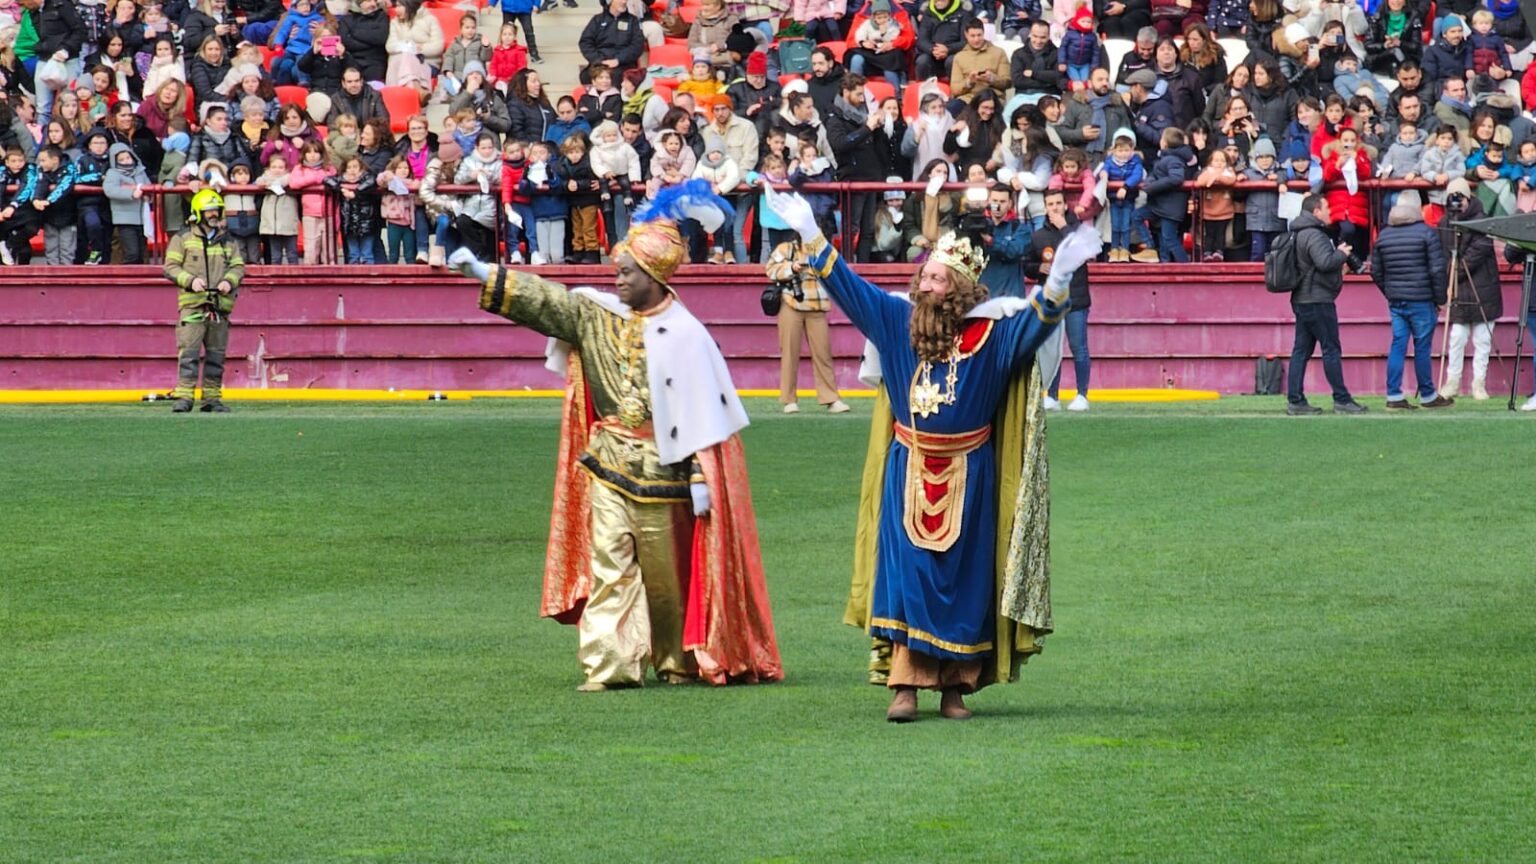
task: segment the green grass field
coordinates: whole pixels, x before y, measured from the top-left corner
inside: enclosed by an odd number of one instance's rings
[[[772,402],[754,400],[746,444],[787,681],[763,688],[666,688],[579,695],[574,630],[535,617],[557,428],[553,401],[390,405],[236,404],[236,415],[172,417],[164,406],[0,408],[0,862],[913,861],[1532,861],[1536,853],[1529,788],[1536,773],[1532,429],[1529,419],[1471,402],[1439,415],[1345,417],[1283,418],[1278,398],[1194,405],[1097,407],[1091,415],[1053,418],[1055,634],[1019,684],[983,691],[968,724],[936,718],[897,728],[882,721],[888,693],[862,683],[867,638],[840,623],[869,402],[844,417],[778,415]]]

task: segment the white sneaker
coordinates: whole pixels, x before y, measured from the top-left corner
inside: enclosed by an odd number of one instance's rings
[[[4,243],[0,243],[0,264],[7,266],[13,266],[15,263],[12,254],[8,245]]]
[[[541,266],[546,264],[547,260],[542,253],[536,251],[531,254],[530,263],[534,266]]]
[[[1068,406],[1067,410],[1077,412],[1089,411],[1089,401],[1084,395],[1078,394],[1071,402]]]
[[[1061,410],[1059,400],[1048,396],[1042,396],[1042,406],[1045,411],[1057,411]]]
[[[789,403],[784,405],[782,411],[786,414],[794,414],[799,412],[799,408],[798,403]]]
[[[1520,406],[1521,411],[1531,412],[1536,411],[1536,395],[1534,395]]]
[[[524,258],[521,252],[513,252],[508,260],[511,265],[520,265],[524,264]]]
[[[827,406],[828,413],[835,414],[847,413],[851,410],[850,406],[841,400],[837,400]]]
[[[1490,398],[1484,382],[1485,381],[1474,379],[1472,386],[1472,393],[1474,400],[1480,401],[1484,401]]]

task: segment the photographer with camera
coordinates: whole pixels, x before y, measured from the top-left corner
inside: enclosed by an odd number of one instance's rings
[[[981,274],[993,297],[1024,297],[1026,293],[1022,263],[1030,243],[1033,230],[1031,222],[1018,219],[1014,206],[1014,194],[1008,184],[996,183],[987,190],[973,189],[967,191],[967,198],[957,229],[957,235],[973,237],[972,242],[987,251],[988,264]]]
[[[764,311],[776,315],[781,354],[780,401],[786,414],[798,413],[797,388],[802,338],[809,343],[818,402],[834,414],[846,413],[851,409],[840,397],[836,387],[828,325],[829,299],[814,270],[810,265],[800,239],[796,238],[774,247],[764,268],[771,283],[764,296]],[[776,312],[772,309],[775,298],[778,304]]]
[[[1308,404],[1304,394],[1304,382],[1307,365],[1315,347],[1320,347],[1325,374],[1333,392],[1335,414],[1364,414],[1367,409],[1352,398],[1344,381],[1336,300],[1343,287],[1343,270],[1353,251],[1348,242],[1335,245],[1326,230],[1331,216],[1329,199],[1321,194],[1310,194],[1303,200],[1301,213],[1290,222],[1290,231],[1295,234],[1296,262],[1301,275],[1299,283],[1290,296],[1296,319],[1295,339],[1289,365],[1287,415],[1298,416],[1321,414],[1323,409]]]

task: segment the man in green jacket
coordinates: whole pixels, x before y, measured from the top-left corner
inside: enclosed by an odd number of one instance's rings
[[[166,248],[164,273],[179,287],[180,318],[177,328],[179,363],[178,384],[173,392],[175,413],[191,412],[201,365],[204,412],[227,413],[230,409],[221,402],[221,388],[229,330],[228,316],[232,313],[243,276],[244,263],[234,239],[224,231],[224,206],[221,195],[212,189],[203,189],[194,196],[187,228],[173,237]]]

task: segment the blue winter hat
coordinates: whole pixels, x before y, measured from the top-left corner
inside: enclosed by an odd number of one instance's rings
[[[1454,27],[1458,27],[1462,29],[1464,34],[1467,29],[1465,20],[1459,16],[1453,13],[1449,13],[1434,22],[1433,29],[1432,38],[1438,40],[1443,34],[1445,30]]]
[[[1283,152],[1283,161],[1287,162],[1311,159],[1311,154],[1306,144],[1299,139],[1293,139],[1286,143]]]

